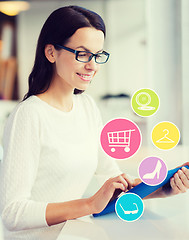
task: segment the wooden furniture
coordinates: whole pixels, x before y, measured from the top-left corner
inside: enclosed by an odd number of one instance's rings
[[[6,60],[1,59],[0,62],[0,98],[2,99],[11,100],[13,96],[13,94],[15,83],[17,72],[17,61],[15,57],[11,57]]]

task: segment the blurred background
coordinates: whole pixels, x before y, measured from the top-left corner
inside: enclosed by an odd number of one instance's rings
[[[43,0],[30,0],[26,1],[0,1],[0,161],[3,153],[1,145],[3,130],[6,119],[16,104],[22,100],[27,91],[28,85],[28,77],[32,69],[38,37],[43,24],[51,12],[57,8],[68,5],[78,5],[95,11],[101,15],[106,23],[107,31],[107,36],[104,49],[111,54],[109,62],[103,66],[87,91],[95,100],[100,109],[104,123],[113,118],[118,117],[125,117],[137,123],[141,130],[143,138],[142,146],[145,151],[140,151],[140,158],[138,154],[130,160],[127,160],[127,164],[120,162],[122,169],[130,169],[131,174],[137,175],[137,168],[133,166],[134,159],[136,164],[150,152],[145,149],[155,149],[149,153],[154,153],[167,158],[167,164],[170,167],[188,160],[189,154],[189,44],[189,0],[66,0],[57,0],[53,1]],[[181,134],[180,144],[173,150],[166,152],[156,150],[151,141],[150,134],[153,126],[161,121],[170,121],[177,125]],[[140,117],[133,113],[130,104],[130,99],[133,93],[140,88],[151,88],[156,91],[160,98],[160,108],[154,116],[146,118]]]
[[[53,1],[43,0],[31,0],[29,1],[0,1],[0,144],[2,140],[3,127],[7,117],[14,107],[23,97],[27,91],[28,85],[28,76],[30,73],[33,65],[37,41],[42,25],[51,12],[57,8],[68,5],[79,5],[88,8],[97,12],[102,16],[106,24],[107,30],[107,36],[105,44],[105,50],[111,53],[109,62],[103,66],[87,91],[96,101],[101,111],[104,123],[113,118],[118,117],[126,117],[136,122],[141,129],[143,136],[143,145],[147,146],[151,144],[149,135],[154,125],[160,121],[170,121],[177,125],[181,134],[180,144],[189,146],[189,128],[188,124],[189,116],[189,96],[188,92],[189,88],[189,70],[188,66],[189,62],[189,0],[77,0],[57,0]],[[149,118],[143,118],[134,114],[130,106],[130,99],[133,93],[140,88],[153,88],[160,97],[160,109],[155,115]]]

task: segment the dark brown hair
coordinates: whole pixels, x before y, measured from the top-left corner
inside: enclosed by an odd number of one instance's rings
[[[68,41],[71,36],[80,28],[87,27],[93,27],[97,29],[97,30],[101,30],[104,34],[106,33],[105,26],[103,19],[96,13],[87,9],[77,6],[67,6],[58,9],[51,13],[51,14],[47,19],[43,26],[39,36],[36,52],[35,60],[33,68],[28,80],[29,80],[29,89],[27,93],[24,97],[24,100],[33,95],[39,94],[45,92],[49,87],[52,79],[53,73],[53,64],[48,61],[45,55],[44,51],[47,44],[51,44],[55,46],[56,44],[63,45]],[[74,89],[74,94],[78,94],[83,92],[84,90]]]

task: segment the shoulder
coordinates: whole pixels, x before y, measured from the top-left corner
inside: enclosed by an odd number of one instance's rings
[[[3,138],[3,144],[6,144],[7,140],[10,137],[14,135],[16,136],[20,136],[20,134],[25,134],[29,132],[38,132],[40,127],[39,111],[38,108],[37,103],[34,102],[34,99],[35,98],[31,97],[26,100],[19,103],[13,110],[9,116],[6,122],[4,127]]]
[[[36,101],[34,96],[29,97],[31,98],[26,99],[26,100],[19,103],[18,104],[13,110],[9,116],[8,119],[7,123],[9,123],[9,124],[14,121],[24,122],[28,120],[28,121],[32,121],[32,120],[37,118],[38,114],[40,111],[39,106]]]

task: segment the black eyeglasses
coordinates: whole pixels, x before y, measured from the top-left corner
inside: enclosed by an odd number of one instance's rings
[[[57,44],[55,45],[58,49],[59,48],[66,50],[75,54],[75,58],[77,61],[85,63],[90,62],[93,57],[94,57],[96,63],[101,64],[103,64],[107,62],[109,58],[110,54],[105,51],[101,52],[102,53],[93,54],[92,52],[86,51],[79,51],[63,46]]]

